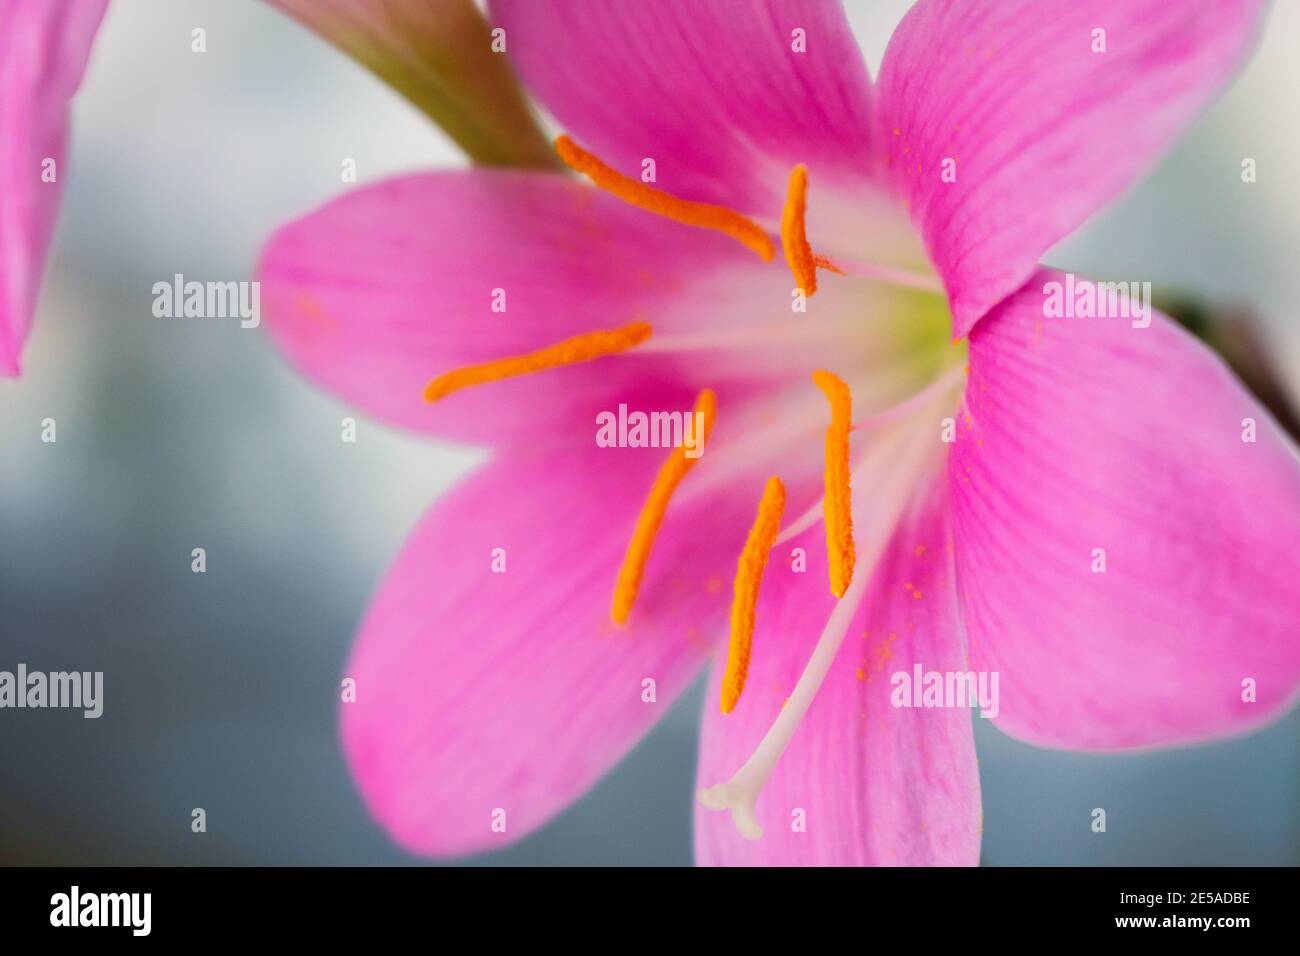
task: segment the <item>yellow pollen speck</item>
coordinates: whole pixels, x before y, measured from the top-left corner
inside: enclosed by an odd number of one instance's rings
[[[567,134],[556,138],[555,148],[562,161],[575,171],[588,176],[597,187],[636,207],[690,226],[718,231],[735,239],[758,254],[765,262],[774,259],[774,245],[765,231],[756,223],[731,209],[713,204],[684,200],[619,173],[579,146]]]
[[[926,546],[922,545],[918,545],[915,550],[915,555],[919,557],[924,555],[926,552]]]
[[[620,624],[626,621],[635,602],[655,538],[664,518],[671,497],[683,478],[700,458],[687,456],[685,447],[677,447],[660,468],[639,516],[616,581],[610,614],[614,622]],[[702,414],[703,432],[701,436],[699,450],[701,454],[711,431],[716,414],[716,397],[712,390],[704,389],[697,398],[693,411]]]
[[[600,357],[625,351],[645,341],[651,334],[651,327],[642,321],[611,330],[595,331],[579,335],[530,353],[498,359],[457,369],[433,379],[424,389],[424,399],[428,402],[435,402],[460,389],[553,368],[587,361]]]
[[[825,442],[824,515],[828,552],[831,591],[836,598],[842,597],[852,581],[855,559],[855,550],[852,527],[851,479],[849,464],[849,434],[851,427],[851,396],[847,385],[834,374],[824,370],[813,372],[813,381],[827,397],[831,410],[831,423],[827,430]]]
[[[732,712],[744,689],[752,647],[756,605],[763,574],[772,547],[778,534],[785,503],[785,490],[780,478],[773,476],[767,481],[756,516],[739,559],[735,581],[728,655],[722,680],[720,708],[724,714]]]

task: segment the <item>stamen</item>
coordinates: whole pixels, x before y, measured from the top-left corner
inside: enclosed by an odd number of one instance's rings
[[[677,447],[670,455],[661,467],[641,511],[617,578],[612,601],[611,618],[620,625],[626,621],[634,605],[655,538],[664,518],[671,497],[681,481],[700,458],[687,456],[685,447]],[[702,415],[703,428],[698,451],[702,454],[716,415],[716,396],[712,390],[706,388],[698,395],[693,412]]]
[[[779,528],[785,502],[785,489],[779,477],[773,476],[767,481],[757,514],[740,557],[735,581],[728,655],[721,688],[721,711],[725,714],[732,712],[744,689],[751,652],[757,600],[764,570]]]
[[[682,199],[620,174],[593,155],[580,147],[567,135],[562,135],[555,140],[556,151],[563,162],[574,170],[589,177],[596,186],[634,206],[687,225],[714,230],[730,236],[755,252],[766,262],[774,259],[774,246],[767,234],[758,224],[741,214],[722,206]]]
[[[701,789],[696,796],[711,811],[729,810],[739,834],[750,841],[761,837],[762,829],[757,820],[756,805],[760,793],[795,734],[831,668],[864,597],[871,578],[868,574],[858,574],[842,600],[837,601],[804,669],[769,730],[750,757],[728,781]],[[879,545],[893,533],[919,478],[936,466],[933,443],[925,431],[901,426],[885,431],[859,462],[858,472],[879,476],[873,483],[873,508],[863,514],[871,527],[873,547],[869,548],[867,559],[872,566],[878,561],[884,548]]]
[[[799,287],[807,297],[813,295],[817,288],[816,272],[817,262],[807,238],[805,220],[807,185],[808,180],[806,166],[799,164],[791,172],[788,183],[787,197],[782,216],[781,229],[782,244],[787,262]]]
[[[612,330],[598,330],[575,336],[533,352],[494,360],[453,370],[434,379],[424,388],[424,401],[434,402],[464,388],[561,366],[585,362],[603,356],[623,352],[646,340],[651,334],[651,326],[643,322],[637,322]]]
[[[830,588],[836,598],[842,598],[852,580],[855,561],[855,550],[852,525],[851,482],[849,463],[849,433],[851,429],[851,396],[848,386],[830,371],[818,370],[813,373],[813,381],[825,394],[830,404],[832,419],[825,438],[824,516],[829,563]]]

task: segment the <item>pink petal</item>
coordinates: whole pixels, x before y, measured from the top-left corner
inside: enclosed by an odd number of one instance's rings
[[[657,378],[668,376],[666,361],[625,354],[464,390],[430,407],[421,400],[424,384],[452,368],[528,352],[580,333],[650,320],[658,333],[706,320],[712,301],[681,302],[676,294],[694,271],[716,261],[749,265],[744,250],[725,237],[690,229],[640,211],[564,177],[537,173],[474,171],[406,176],[354,191],[279,230],[268,243],[259,270],[271,333],[301,371],[363,410],[408,427],[468,441],[592,436],[595,412],[636,398]],[[506,312],[491,310],[496,289],[504,290]]]
[[[681,0],[590,2],[583,0],[491,0],[492,19],[506,30],[508,51],[527,86],[576,140],[625,173],[638,176],[644,157],[657,161],[657,185],[677,195],[724,204],[756,215],[779,218],[789,171],[799,161],[808,164],[814,191],[833,181],[859,183],[870,168],[869,82],[866,68],[839,3],[822,0]],[[793,52],[795,29],[803,29],[807,52]]]
[[[742,494],[712,494],[713,481],[735,464],[721,444],[710,447],[675,495],[652,554],[637,606],[624,629],[608,620],[612,586],[641,504],[665,452],[661,450],[601,449],[542,457],[502,456],[437,504],[409,539],[368,613],[345,675],[356,679],[357,701],[341,705],[342,738],[349,763],[371,812],[402,846],[416,853],[442,856],[495,847],[525,835],[573,800],[628,751],[703,666],[730,604],[730,577],[753,512],[761,480],[741,482]],[[491,571],[494,548],[505,549],[506,573]],[[492,832],[492,813],[506,810],[507,832]],[[656,701],[643,701],[645,679],[655,680]],[[720,397],[718,430],[728,430],[725,400]]]
[[[20,374],[19,355],[31,324],[66,169],[69,104],[79,85],[108,0],[0,0],[0,197],[4,197],[0,221],[0,377]],[[46,160],[53,160],[53,181],[46,182]]]
[[[923,236],[952,300],[955,335],[964,337],[984,312],[1030,277],[1040,257],[1146,171],[1232,75],[1251,47],[1265,3],[1254,0],[1077,0],[1066,4],[1038,0],[920,0],[903,20],[890,43],[879,80],[879,124],[897,186]],[[941,180],[945,158],[956,162],[956,182]],[[1105,30],[1106,53],[1093,52],[1094,30]]]
[[[1164,745],[1248,730],[1278,716],[1294,697],[1300,678],[1300,581],[1294,556],[1300,536],[1300,470],[1293,447],[1265,412],[1204,347],[1160,315],[1145,329],[1124,318],[1044,318],[1044,284],[1061,275],[1041,270],[1021,291],[994,310],[972,335],[966,414],[950,459],[959,586],[974,664],[1001,673],[1001,728],[1015,737],[1048,746],[1101,749]],[[1258,702],[1243,702],[1243,680],[1257,682]],[[1257,442],[1243,442],[1243,419],[1257,422]],[[1105,549],[1105,572],[1094,573],[1095,549]]]
[[[273,337],[301,372],[365,411],[407,427],[465,442],[591,443],[596,413],[624,404],[651,411],[665,389],[697,390],[752,378],[805,379],[816,362],[845,361],[847,325],[830,326],[831,319],[850,310],[899,309],[881,284],[844,278],[818,294],[806,316],[790,314],[791,276],[784,266],[762,262],[728,237],[685,226],[641,211],[566,177],[524,172],[474,171],[406,176],[354,191],[279,229],[269,242],[258,269],[267,324]],[[631,352],[460,391],[431,406],[420,395],[427,381],[450,369],[532,351],[583,332],[617,327],[644,320],[655,328],[651,340]],[[744,330],[780,322],[801,331],[822,318],[834,334],[763,339]],[[713,341],[707,353],[659,352],[661,342],[674,336]],[[492,312],[494,289],[505,290],[506,312]]]
[[[891,706],[891,674],[921,665],[928,671],[964,671],[952,578],[950,534],[943,485],[934,480],[897,529],[824,684],[758,800],[756,813],[764,835],[752,843],[739,836],[728,814],[696,807],[696,862],[707,865],[973,865],[978,862],[981,819],[979,780],[969,708],[904,709]],[[746,691],[733,714],[722,715],[717,708],[721,666],[715,666],[705,707],[698,780],[704,787],[729,779],[755,749],[797,682],[834,603],[827,590],[821,526],[774,551],[760,599],[757,628]],[[793,573],[788,550],[805,546],[809,560],[807,573]],[[796,810],[804,810],[805,832],[795,831]]]

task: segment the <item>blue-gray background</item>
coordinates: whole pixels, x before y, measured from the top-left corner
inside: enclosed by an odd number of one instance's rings
[[[114,0],[77,105],[69,186],[23,379],[0,382],[0,668],[104,670],[107,706],[97,722],[68,711],[0,711],[0,863],[411,863],[364,814],[335,739],[338,677],[355,627],[386,565],[423,509],[476,460],[476,454],[397,433],[363,418],[356,445],[339,442],[339,420],[349,410],[290,372],[262,335],[231,320],[162,321],[151,316],[151,285],[178,272],[199,279],[247,279],[262,240],[275,225],[338,193],[341,159],[356,158],[362,183],[399,171],[461,163],[443,135],[366,72],[257,0]],[[1258,55],[1236,84],[1145,183],[1048,258],[1083,273],[1142,277],[1257,309],[1274,325],[1273,347],[1294,385],[1300,377],[1300,269],[1300,163],[1300,3],[1275,9]],[[1295,714],[1260,734],[1217,745],[1127,757],[1062,754],[1021,746],[976,719],[985,812],[986,864],[1293,864],[1300,860],[1300,718]],[[544,830],[482,863],[689,864],[698,686],[621,766]],[[873,70],[906,3],[850,2],[851,16]],[[1107,808],[1109,833],[1091,834],[1089,810]],[[208,573],[190,573],[191,548],[207,548]],[[190,832],[191,807],[207,809],[208,833]],[[1256,158],[1260,181],[1241,184],[1240,161]],[[40,421],[57,419],[58,443],[40,442]],[[192,28],[207,29],[208,52],[190,52]],[[1124,130],[1098,130],[1123,149]]]

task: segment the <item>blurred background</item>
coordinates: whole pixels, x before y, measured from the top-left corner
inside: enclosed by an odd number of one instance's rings
[[[0,669],[104,670],[106,710],[98,721],[73,710],[0,711],[0,863],[401,864],[419,862],[394,847],[363,811],[335,739],[338,680],[353,633],[384,570],[420,514],[482,455],[396,432],[360,416],[356,444],[339,441],[339,419],[354,412],[291,372],[261,333],[232,320],[157,320],[151,285],[179,273],[197,280],[246,280],[271,228],[339,193],[342,158],[356,158],[360,185],[400,171],[463,164],[456,150],[421,114],[333,48],[256,0],[113,0],[77,101],[64,207],[21,380],[0,380]],[[1048,256],[1049,263],[1100,276],[1142,276],[1226,308],[1253,308],[1294,399],[1300,379],[1300,188],[1300,49],[1300,3],[1274,8],[1259,51],[1237,82],[1142,185]],[[975,720],[984,794],[984,864],[1300,864],[1300,714],[1267,730],[1229,743],[1135,756],[1072,755],[1032,749]],[[494,864],[690,864],[696,722],[703,689],[698,685],[624,763],[549,826],[507,850],[469,861]],[[848,1],[856,32],[874,73],[907,2]],[[1107,808],[1108,833],[1089,832],[1090,808]],[[57,444],[40,442],[41,419],[57,419]],[[1242,158],[1257,160],[1258,183],[1241,183]],[[207,53],[190,52],[190,30],[207,30]],[[206,548],[207,573],[191,573],[191,550]],[[207,833],[191,833],[192,808],[207,810]]]

